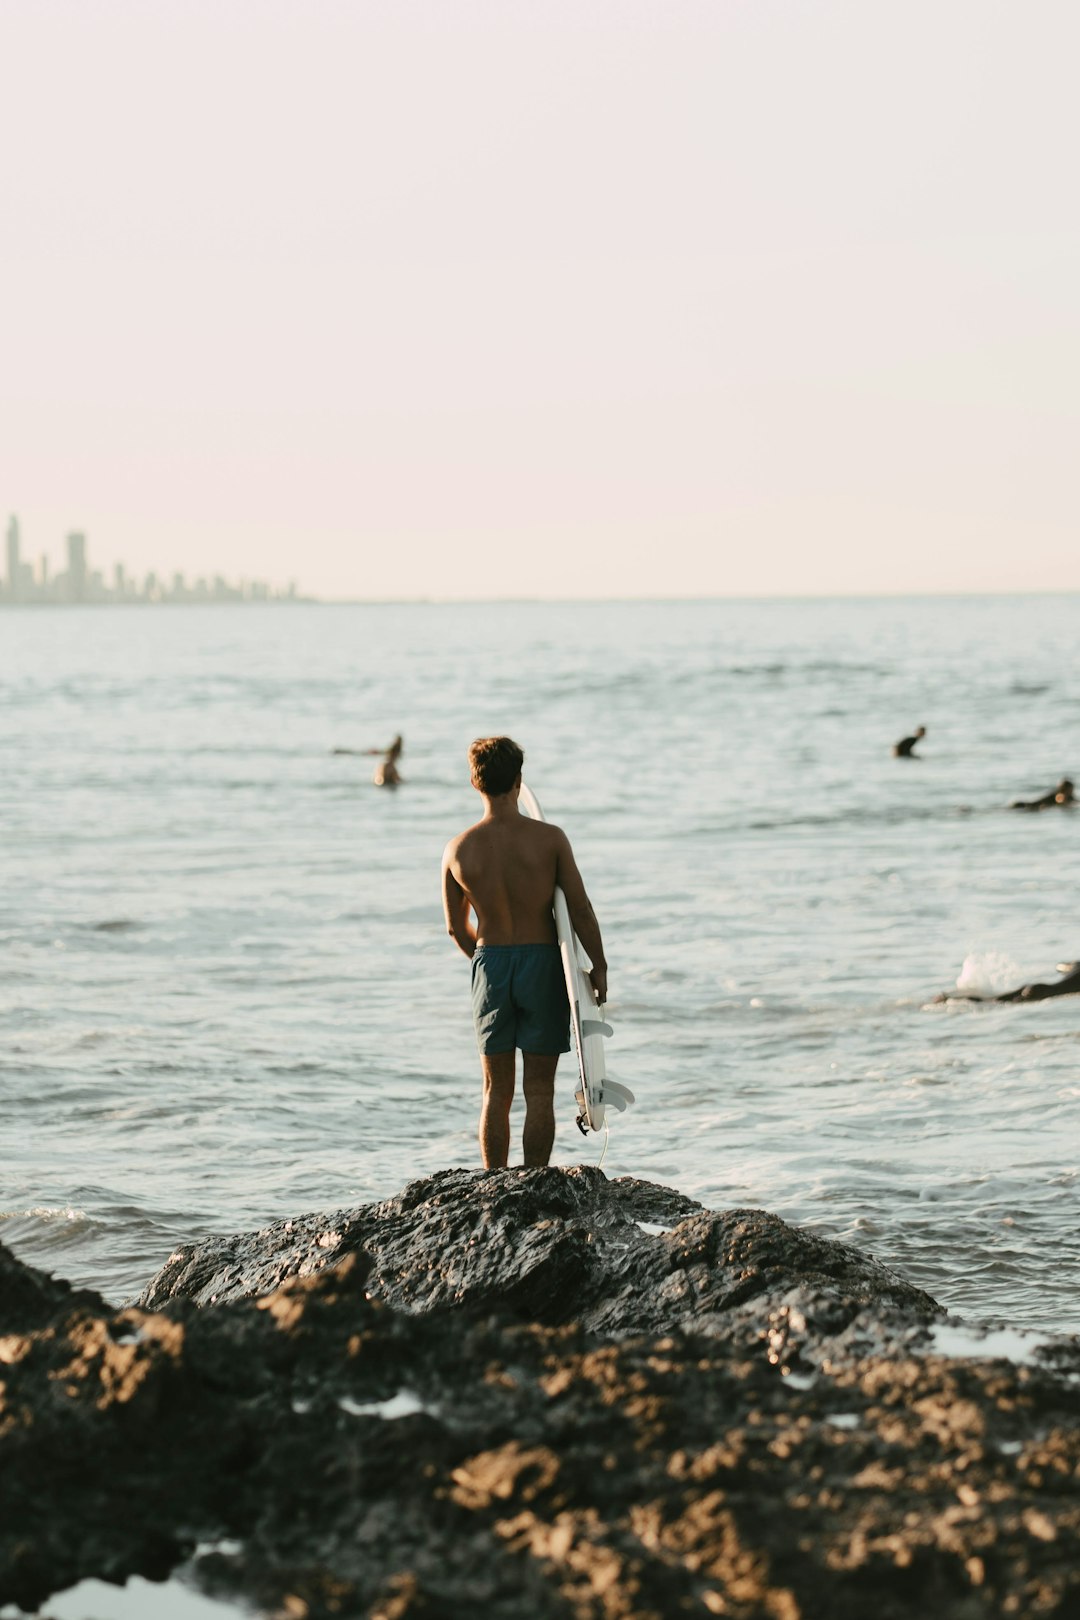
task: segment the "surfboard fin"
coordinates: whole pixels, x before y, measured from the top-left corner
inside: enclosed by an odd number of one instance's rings
[[[582,1018],[581,1023],[582,1035],[586,1038],[593,1035],[613,1036],[613,1029],[611,1025],[599,1019]]]
[[[606,1077],[594,1090],[600,1093],[592,1099],[590,1110],[586,1111],[584,1094],[580,1089],[575,1092],[575,1099],[580,1111],[576,1118],[576,1122],[583,1135],[587,1135],[590,1128],[599,1130],[599,1125],[590,1125],[590,1115],[593,1110],[612,1110],[621,1114],[635,1099],[633,1092],[621,1083]]]
[[[636,1101],[634,1093],[627,1087],[621,1083],[606,1077],[602,1083],[603,1101],[621,1109]]]

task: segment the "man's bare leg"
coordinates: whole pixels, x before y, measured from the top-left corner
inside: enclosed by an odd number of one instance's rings
[[[515,1083],[515,1052],[482,1055],[483,1093],[479,1130],[479,1141],[484,1168],[505,1167],[508,1161],[509,1143],[509,1118]]]
[[[554,1083],[558,1054],[548,1055],[524,1053],[523,1058],[523,1088],[526,1106],[523,1140],[524,1166],[529,1167],[546,1166],[549,1162],[554,1139],[555,1124],[554,1111]]]

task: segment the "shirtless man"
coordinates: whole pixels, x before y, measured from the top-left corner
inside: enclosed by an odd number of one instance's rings
[[[484,817],[449,842],[443,856],[443,900],[448,932],[472,963],[472,1001],[484,1083],[479,1138],[484,1167],[506,1167],[509,1153],[509,1114],[515,1086],[515,1050],[522,1049],[526,1112],[523,1133],[524,1165],[541,1166],[548,1164],[554,1137],[554,1078],[559,1055],[569,1050],[569,1009],[552,911],[555,886],[563,889],[574,928],[593,965],[589,976],[599,1004],[607,1000],[606,962],[599,928],[565,833],[556,826],[527,818],[518,809],[523,752],[509,737],[475,740],[468,752],[472,783],[484,801]]]

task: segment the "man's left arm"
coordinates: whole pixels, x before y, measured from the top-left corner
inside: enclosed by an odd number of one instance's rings
[[[557,864],[556,879],[565,896],[572,926],[587,954],[592,965],[588,975],[598,1002],[602,1007],[607,999],[607,964],[598,923],[579,871],[568,839],[561,829],[555,828]]]
[[[444,913],[448,932],[463,953],[471,959],[476,949],[476,929],[471,917],[468,897],[454,875],[451,863],[452,846],[448,846],[443,858],[443,893]]]

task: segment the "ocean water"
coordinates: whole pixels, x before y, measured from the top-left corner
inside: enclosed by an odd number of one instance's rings
[[[444,841],[479,813],[464,759],[474,735],[508,731],[526,748],[528,781],[571,837],[606,938],[611,980],[609,1070],[637,1092],[637,1105],[614,1123],[604,1169],[674,1184],[714,1207],[758,1206],[875,1252],[958,1312],[1047,1330],[1080,1330],[1076,1278],[1080,1249],[1080,996],[1036,1005],[933,1005],[933,993],[958,982],[1006,989],[1080,954],[1075,902],[1080,810],[1025,815],[1004,806],[1080,772],[1080,601],[1075,597],[816,602],[38,610],[0,612],[0,928],[4,965],[0,1005],[0,1237],[23,1257],[122,1302],[136,1293],[179,1241],[390,1195],[412,1177],[477,1160],[478,1077],[468,1004],[468,965],[443,933],[438,870]],[[604,1142],[574,1129],[571,1068],[564,1060],[555,1163],[597,1163]],[[371,759],[330,754],[384,744],[404,733],[403,785],[396,793],[371,786]],[[889,745],[923,722],[922,759],[894,760]]]

